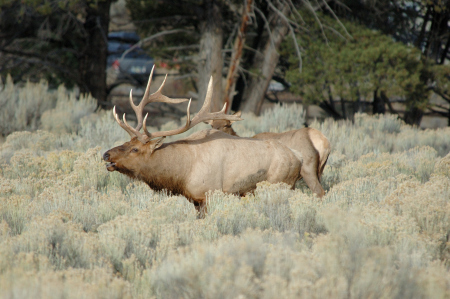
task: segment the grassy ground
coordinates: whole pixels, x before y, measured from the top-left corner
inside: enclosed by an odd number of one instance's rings
[[[0,146],[0,298],[391,298],[450,298],[450,129],[420,130],[405,125],[394,118],[357,115],[354,123],[327,121],[311,124],[329,138],[333,149],[322,179],[327,195],[320,201],[300,182],[294,191],[285,186],[261,183],[255,193],[242,198],[216,191],[209,194],[209,213],[205,219],[197,220],[194,207],[183,197],[154,192],[141,182],[131,181],[121,174],[107,172],[100,156],[104,151],[127,140],[127,135],[114,121],[110,114],[78,108],[74,102],[72,111],[78,111],[76,117],[69,113],[77,126],[60,126],[67,117],[47,117],[32,124],[41,131],[17,131],[9,134]],[[236,131],[245,136],[264,130],[281,131],[301,126],[303,113],[299,107],[278,107],[259,118],[244,114],[244,121],[235,124]],[[68,109],[53,107],[51,113],[56,116]],[[170,122],[165,129],[178,125]]]

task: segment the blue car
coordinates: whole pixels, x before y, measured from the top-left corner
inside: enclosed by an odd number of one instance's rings
[[[117,76],[116,81],[129,81],[133,83],[146,84],[150,73],[154,63],[154,59],[147,55],[144,50],[139,47],[136,47],[130,50],[133,46],[141,40],[135,32],[120,31],[118,32],[112,32],[108,34],[108,47],[107,68],[113,68]]]

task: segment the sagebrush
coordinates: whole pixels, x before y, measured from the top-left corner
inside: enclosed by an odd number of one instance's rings
[[[328,120],[322,123],[314,122],[311,126],[322,131],[330,139],[332,151],[322,179],[327,195],[320,201],[300,182],[297,189],[291,191],[286,185],[261,183],[253,194],[242,197],[211,191],[209,195],[208,216],[197,221],[194,207],[184,197],[153,191],[141,182],[133,181],[118,173],[108,173],[100,156],[104,151],[130,138],[114,121],[110,113],[101,112],[79,119],[79,125],[64,132],[56,122],[50,122],[41,131],[18,131],[8,135],[0,150],[0,298],[339,298],[450,298],[450,129],[420,130],[406,125],[393,116],[356,115],[354,123]],[[300,124],[294,121],[279,127],[280,106],[260,118],[248,115],[234,127],[240,133],[255,134],[259,121],[273,131],[298,128]],[[293,110],[302,118],[302,111],[297,107]],[[165,129],[180,125],[170,122]]]

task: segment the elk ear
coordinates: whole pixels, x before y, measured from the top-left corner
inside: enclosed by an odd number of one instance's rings
[[[152,152],[158,148],[162,145],[165,138],[165,136],[151,141],[150,140],[150,144],[151,152]]]
[[[208,120],[204,121],[204,123],[212,126],[213,124],[213,120]]]

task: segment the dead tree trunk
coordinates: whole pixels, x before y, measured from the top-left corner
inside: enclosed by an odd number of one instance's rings
[[[288,32],[289,28],[285,21],[278,14],[278,13],[272,10],[270,13],[269,20],[271,32],[271,37],[269,37],[263,41],[258,49],[263,49],[256,54],[251,70],[258,70],[259,73],[255,76],[251,77],[249,85],[244,94],[244,100],[246,101],[242,110],[245,112],[252,112],[259,116],[263,100],[273,74],[277,65],[279,57],[279,53],[277,51],[281,43]],[[285,15],[290,11],[288,5],[284,4],[284,6],[278,9]]]
[[[213,88],[214,90],[211,109],[215,111],[222,109],[222,72],[223,64],[222,51],[223,37],[221,12],[218,1],[213,0],[211,1],[204,1],[204,9],[203,20],[200,26],[201,34],[198,68],[198,104],[199,108],[203,105],[203,101],[206,95],[207,86],[212,75],[214,84]]]

